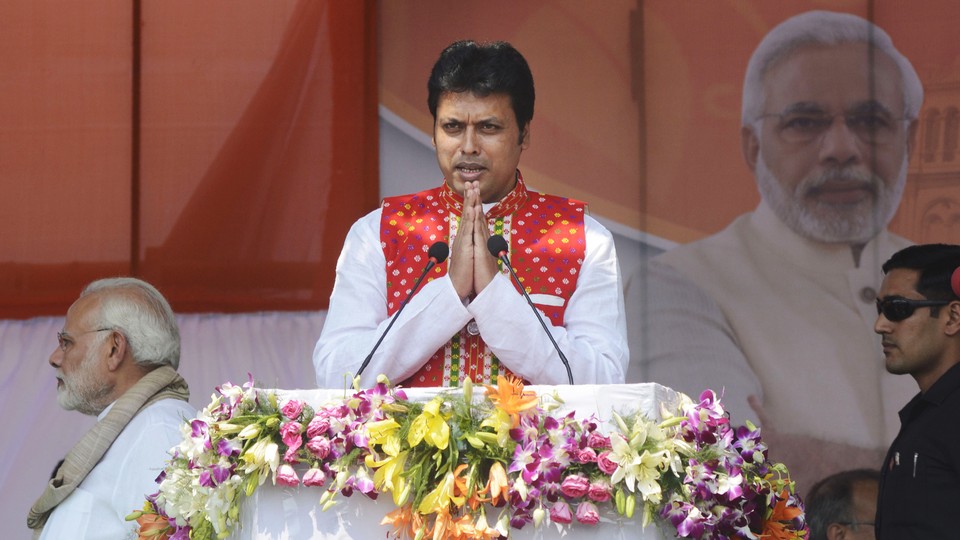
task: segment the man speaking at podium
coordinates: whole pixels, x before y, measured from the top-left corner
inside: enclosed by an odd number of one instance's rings
[[[535,94],[532,75],[523,56],[509,44],[459,41],[443,50],[428,80],[428,104],[434,120],[433,143],[444,180],[442,186],[418,193],[386,198],[381,207],[357,221],[349,232],[337,264],[337,274],[327,317],[313,357],[319,387],[340,387],[356,373],[361,373],[361,386],[370,386],[381,373],[404,386],[458,386],[469,376],[474,382],[493,383],[502,374],[514,374],[534,384],[623,383],[628,358],[620,271],[611,234],[587,214],[584,202],[528,191],[518,167],[522,152],[529,146]],[[507,263],[511,264],[540,317],[514,284]],[[510,249],[487,249],[490,235],[503,236]]]

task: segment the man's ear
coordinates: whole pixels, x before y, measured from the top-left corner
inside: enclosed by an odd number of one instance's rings
[[[116,371],[122,364],[126,356],[129,345],[123,333],[117,330],[111,330],[106,342],[110,349],[107,364],[109,371]]]
[[[746,163],[751,171],[755,173],[759,152],[759,140],[754,128],[749,125],[741,126],[741,149]]]
[[[846,538],[847,528],[844,526],[837,523],[832,523],[827,527],[826,536],[827,540],[842,540]]]
[[[520,142],[521,149],[525,150],[529,147],[531,138],[531,132],[530,134],[531,126],[531,122],[527,122],[527,124],[523,127],[521,131]]]
[[[960,334],[960,301],[951,301],[944,309],[946,317],[944,323],[944,333],[947,335],[952,337]]]

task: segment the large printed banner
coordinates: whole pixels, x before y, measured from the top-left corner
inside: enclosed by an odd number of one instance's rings
[[[492,2],[468,14],[455,4],[437,1],[381,4],[381,104],[429,135],[433,127],[425,106],[425,75],[440,49],[456,39],[509,40],[527,57],[538,91],[531,146],[520,162],[529,185],[588,201],[592,212],[666,252],[636,267],[624,267],[631,360],[628,382],[656,381],[695,396],[707,386],[723,393],[734,416],[760,422],[776,458],[787,463],[803,491],[828,473],[856,467],[877,467],[900,425],[896,413],[918,390],[911,376],[887,374],[874,327],[881,263],[909,242],[960,242],[960,55],[955,36],[960,23],[960,5],[948,0],[907,3],[878,1],[646,1],[604,2],[602,8],[577,2]],[[815,10],[857,15],[853,20],[833,15],[806,15],[769,40],[798,40],[794,47],[774,51],[761,69],[749,110],[741,120],[745,75],[750,57],[769,33],[790,17]],[[810,35],[850,27],[863,30],[859,44],[809,46]],[[868,19],[893,39],[886,53],[878,30],[864,25]]]
[[[915,241],[960,241],[960,161],[957,133],[960,98],[960,51],[955,44],[955,30],[960,19],[960,7],[948,0],[908,3],[855,0],[778,2],[752,1],[678,2],[671,0],[627,0],[604,2],[602,9],[582,2],[488,2],[484,10],[464,10],[459,4],[434,0],[414,3],[381,3],[381,104],[428,134],[433,125],[426,107],[426,75],[442,47],[457,39],[509,40],[527,57],[538,88],[532,145],[521,162],[534,186],[587,200],[595,214],[673,242],[684,243],[719,231],[735,217],[754,208],[760,199],[753,179],[743,160],[739,138],[741,91],[747,60],[762,37],[776,24],[794,14],[815,9],[849,12],[873,20],[890,34],[899,50],[914,64],[927,92],[909,171],[910,179],[892,230]]]

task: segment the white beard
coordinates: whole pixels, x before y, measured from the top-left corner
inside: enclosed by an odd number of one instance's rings
[[[57,397],[59,405],[65,410],[74,410],[87,415],[97,415],[104,410],[108,403],[104,403],[112,388],[99,380],[93,370],[94,365],[98,360],[95,355],[95,351],[92,346],[87,351],[79,367],[72,376],[66,378],[61,371],[59,375],[63,381],[63,388],[58,389]]]
[[[818,176],[811,175],[801,181],[792,193],[784,189],[783,185],[767,167],[761,152],[757,161],[755,174],[762,199],[769,205],[778,217],[799,235],[820,242],[858,244],[866,243],[886,227],[895,214],[905,187],[909,159],[904,155],[896,181],[891,189],[879,176],[840,169],[829,170]],[[867,184],[873,195],[862,201],[852,204],[834,204],[808,200],[805,195],[812,189],[835,180],[843,180]]]

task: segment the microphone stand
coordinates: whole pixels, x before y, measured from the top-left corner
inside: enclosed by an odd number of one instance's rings
[[[509,271],[524,298],[525,298],[557,352],[566,370],[569,385],[574,385],[571,369],[568,360],[553,337],[541,315],[530,298],[511,265],[507,256],[507,244],[504,238],[499,235],[493,235],[488,240],[488,250],[497,258],[502,261]]]
[[[391,319],[388,325],[370,352],[366,357],[359,368],[354,377],[355,379],[360,376],[370,362],[373,356],[385,337],[396,321],[398,317],[419,287],[422,281],[430,270],[436,265],[445,261],[449,253],[449,248],[445,242],[437,242],[430,246],[428,253],[429,260],[423,271],[406,297],[397,311]]]

